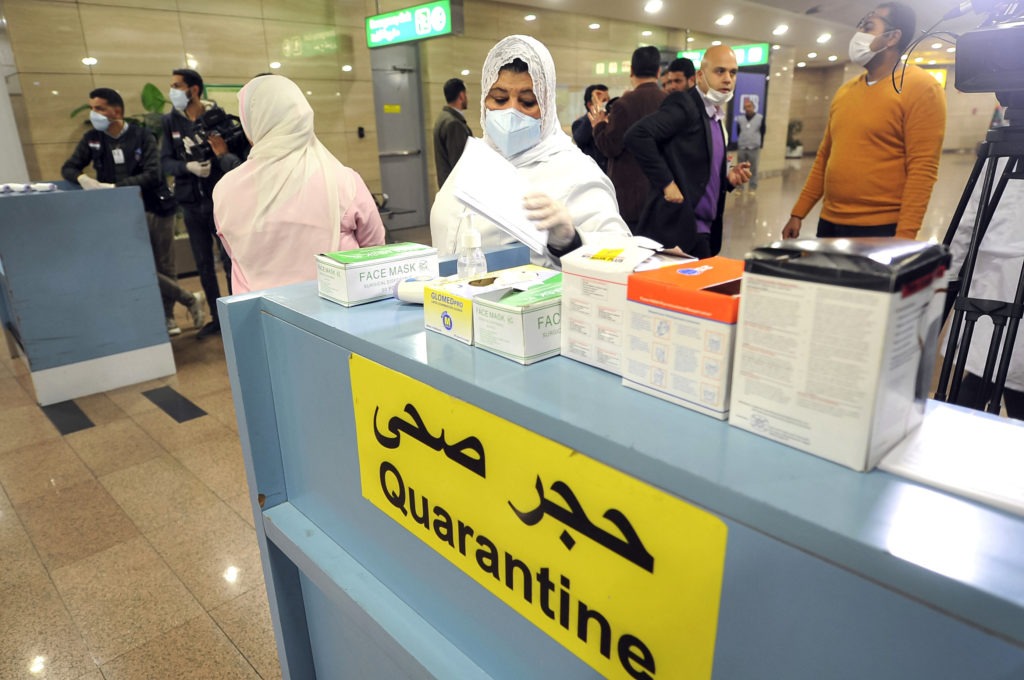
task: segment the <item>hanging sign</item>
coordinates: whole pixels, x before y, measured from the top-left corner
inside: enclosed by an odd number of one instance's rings
[[[432,2],[369,17],[365,21],[368,48],[379,47],[453,34],[461,34],[463,16],[461,0],[439,0]]]

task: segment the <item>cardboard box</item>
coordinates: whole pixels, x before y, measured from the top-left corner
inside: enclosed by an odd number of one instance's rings
[[[722,420],[728,417],[732,358],[739,303],[739,289],[744,267],[743,261],[720,257],[715,257],[676,267],[669,267],[629,275],[627,287],[627,313],[625,354],[623,385]]]
[[[562,275],[556,274],[540,284],[523,291],[508,289],[485,293],[474,298],[473,310],[474,318],[474,343],[481,348],[525,365],[558,355],[560,351],[560,336]]]
[[[398,243],[380,246],[316,255],[319,296],[345,306],[352,306],[391,297],[396,283],[409,277],[429,275],[438,277],[437,252],[435,248],[414,243]]]
[[[920,423],[933,372],[949,256],[944,246],[900,239],[865,238],[782,241],[753,251],[746,261],[734,359],[730,424],[863,472],[874,467],[882,456]]]
[[[488,292],[507,289],[518,283],[539,282],[558,273],[554,270],[531,264],[527,264],[512,268],[496,271],[471,280],[440,281],[435,285],[427,285],[424,290],[424,324],[426,329],[454,338],[472,346],[474,337],[473,326],[474,322],[473,298]]]
[[[567,357],[621,375],[624,347],[626,308],[626,287],[628,276],[638,269],[680,265],[695,259],[655,254],[653,250],[636,245],[629,239],[616,244],[604,243],[585,245],[561,258],[563,277],[563,312],[561,340],[561,354]]]

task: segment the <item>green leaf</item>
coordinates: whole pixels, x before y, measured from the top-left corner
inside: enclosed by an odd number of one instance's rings
[[[164,96],[157,86],[151,83],[146,83],[141,93],[141,98],[142,104],[145,110],[151,113],[160,113],[169,102]]]
[[[77,116],[81,112],[90,110],[91,108],[90,104],[83,104],[75,109],[70,113],[70,117],[73,118]]]

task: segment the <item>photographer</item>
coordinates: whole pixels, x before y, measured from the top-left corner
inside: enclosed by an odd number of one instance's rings
[[[220,332],[216,301],[220,293],[214,262],[213,243],[217,241],[230,295],[231,291],[230,260],[215,233],[212,196],[214,187],[224,174],[241,163],[248,151],[248,145],[237,122],[212,102],[201,99],[204,89],[202,77],[193,69],[176,69],[173,73],[169,98],[175,109],[163,117],[163,143],[161,151],[162,171],[175,177],[175,197],[182,208],[195,263],[211,314],[211,322],[202,328],[196,336],[200,339]]]

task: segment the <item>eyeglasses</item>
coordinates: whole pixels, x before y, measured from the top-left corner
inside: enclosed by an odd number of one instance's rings
[[[877,20],[882,22],[886,26],[887,30],[895,30],[896,27],[888,21],[885,17],[872,12],[871,12],[866,15],[857,23],[856,28],[858,31],[865,32],[870,32],[870,29],[873,28],[873,21]]]

